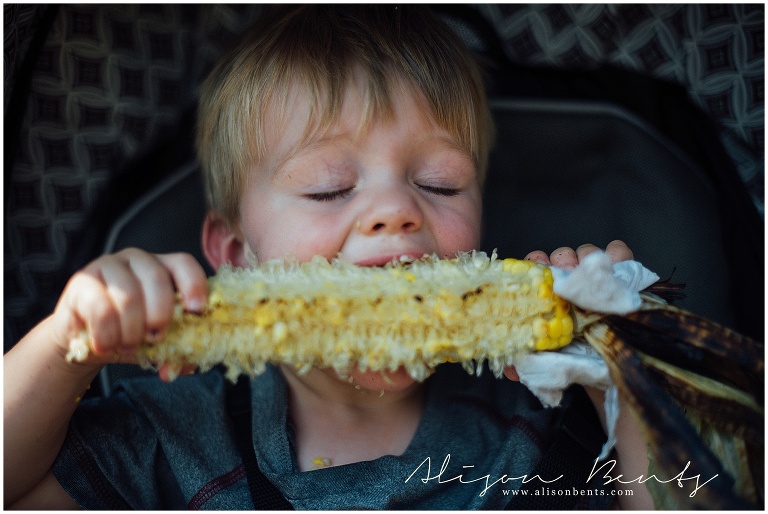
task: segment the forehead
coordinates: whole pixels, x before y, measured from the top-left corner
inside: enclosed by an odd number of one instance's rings
[[[361,74],[356,74],[346,81],[337,99],[325,91],[310,88],[296,81],[291,83],[285,94],[267,103],[262,113],[261,123],[264,148],[259,163],[267,166],[276,164],[302,148],[343,135],[350,139],[365,137],[375,124],[392,124],[394,128],[399,125],[416,124],[425,129],[424,136],[437,137],[471,154],[471,149],[461,141],[466,141],[458,129],[440,125],[424,94],[416,87],[402,80],[390,80],[385,87],[379,86],[374,89]]]
[[[469,148],[464,148],[456,134],[450,133],[447,127],[441,127],[423,93],[417,88],[401,80],[391,81],[384,91],[373,91],[363,78],[358,75],[347,80],[337,100],[327,93],[322,94],[298,83],[292,83],[284,96],[267,104],[260,124],[263,132],[264,148],[261,164],[268,166],[275,166],[303,148],[341,136],[353,139],[364,137],[376,123],[390,124],[396,130],[401,123],[418,123],[435,135],[440,134],[442,138],[469,152]]]

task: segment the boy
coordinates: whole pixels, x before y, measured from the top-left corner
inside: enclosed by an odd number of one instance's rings
[[[307,7],[265,21],[212,71],[201,96],[198,126],[198,153],[205,174],[209,212],[203,227],[203,249],[213,268],[291,256],[304,261],[316,255],[344,258],[362,266],[381,265],[396,257],[435,254],[448,257],[478,247],[481,221],[481,189],[492,130],[480,76],[471,57],[448,30],[423,7]],[[53,314],[30,332],[5,358],[5,491],[7,506],[46,508],[250,508],[251,499],[225,410],[225,382],[218,372],[183,377],[169,384],[138,379],[102,401],[75,402],[106,362],[130,362],[138,343],[158,340],[170,322],[176,293],[187,310],[198,313],[205,305],[206,283],[202,267],[187,255],[152,255],[132,249],[98,258],[70,280]],[[519,384],[486,376],[479,380],[447,366],[421,385],[401,370],[386,374],[354,371],[346,378],[320,368],[301,375],[289,367],[272,367],[251,382],[252,442],[262,472],[296,508],[502,508],[508,500],[499,488],[483,487],[481,478],[522,477],[532,471],[550,438],[554,411],[543,409]],[[643,442],[626,419],[620,420],[618,451],[626,477],[646,474]],[[92,335],[94,352],[85,364],[65,362],[68,340],[84,328]],[[553,265],[572,266],[594,246],[527,256]],[[607,249],[616,261],[632,257],[630,250],[617,241]],[[648,495],[639,487],[633,506],[647,506]],[[160,367],[162,379],[191,372]],[[442,463],[450,470],[438,479],[436,469]],[[502,488],[517,489],[517,478]]]

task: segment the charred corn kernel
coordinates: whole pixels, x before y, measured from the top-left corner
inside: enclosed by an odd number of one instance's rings
[[[569,304],[552,293],[553,279],[549,269],[530,261],[500,259],[475,252],[452,259],[426,258],[409,263],[393,263],[383,267],[360,267],[337,260],[331,262],[318,258],[306,264],[271,262],[247,270],[225,267],[209,281],[209,308],[201,315],[178,310],[163,342],[142,346],[138,358],[146,365],[159,362],[196,364],[204,371],[222,362],[233,380],[239,373],[256,374],[264,371],[266,363],[283,363],[305,372],[313,366],[334,368],[341,376],[347,376],[353,367],[379,372],[404,368],[416,379],[424,379],[441,362],[462,362],[470,372],[486,360],[497,375],[529,351],[556,349],[569,343],[574,333]],[[88,338],[80,338],[72,344],[69,359],[82,360],[88,355]]]

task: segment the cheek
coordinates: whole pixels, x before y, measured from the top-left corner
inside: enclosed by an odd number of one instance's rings
[[[440,256],[451,258],[455,257],[458,252],[467,252],[478,249],[480,243],[479,236],[473,228],[469,227],[465,231],[457,230],[458,226],[455,225],[437,232],[439,250]]]
[[[251,246],[259,261],[263,261],[290,256],[303,262],[319,254],[330,259],[338,254],[343,244],[345,235],[344,224],[337,215],[311,213],[306,211],[301,204],[267,198],[258,208],[250,209],[248,217],[243,216],[242,224],[244,236]]]
[[[457,252],[477,249],[480,243],[481,225],[480,207],[476,207],[471,202],[466,208],[446,210],[439,213],[433,226],[441,255],[448,257],[454,257]]]

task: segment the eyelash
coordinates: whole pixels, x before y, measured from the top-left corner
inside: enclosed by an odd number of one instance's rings
[[[329,202],[338,199],[342,199],[347,197],[352,192],[353,188],[348,188],[340,190],[325,192],[308,194],[304,196],[311,200],[322,202]]]
[[[416,185],[421,189],[429,193],[430,193],[442,196],[450,197],[458,195],[461,191],[457,189],[448,188],[431,186],[420,185]]]
[[[340,190],[309,194],[305,195],[308,199],[321,202],[329,202],[338,199],[346,198],[353,191],[353,187]],[[416,185],[422,190],[432,194],[449,197],[456,196],[461,192],[457,189],[422,185]]]

